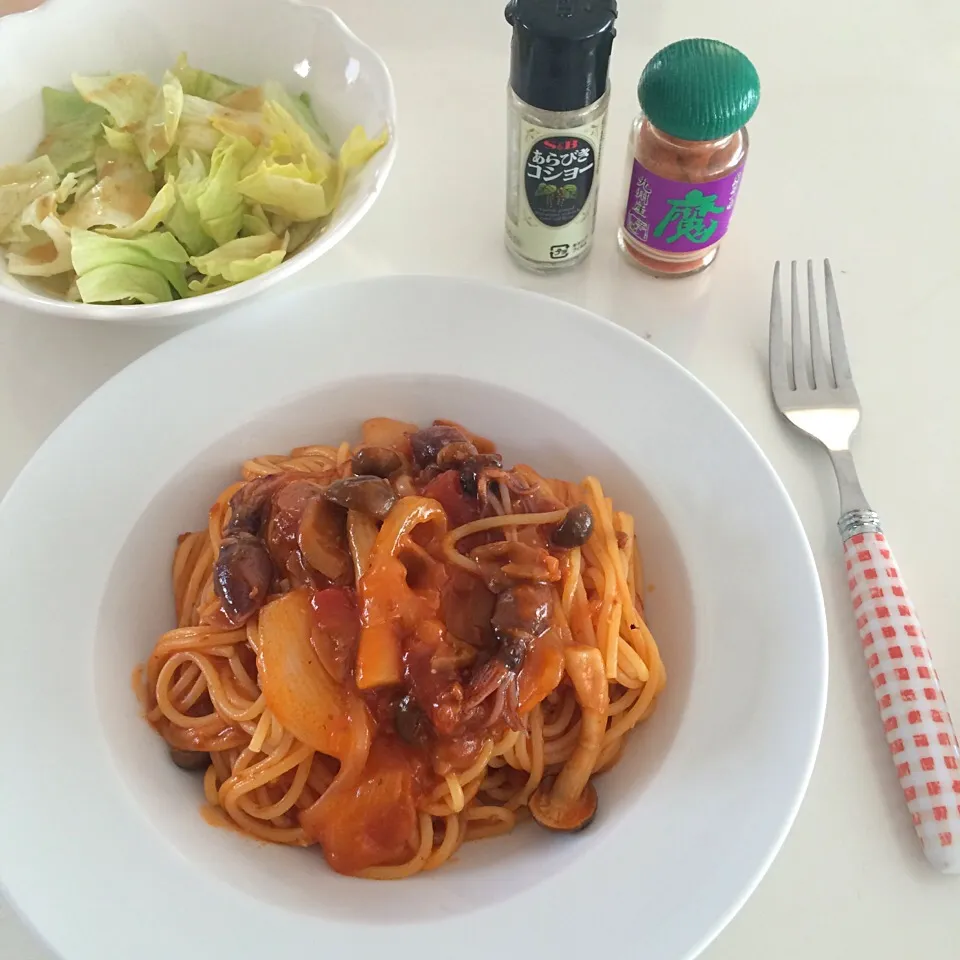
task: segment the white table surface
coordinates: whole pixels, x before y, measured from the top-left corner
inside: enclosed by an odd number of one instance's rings
[[[399,155],[381,200],[349,238],[293,282],[322,284],[389,273],[460,274],[537,290],[589,308],[642,335],[686,366],[732,408],[771,459],[797,505],[821,571],[830,629],[830,694],[822,747],[806,800],[782,851],[753,897],[704,955],[707,960],[839,960],[843,958],[954,960],[960,953],[960,878],[935,875],[921,856],[885,745],[850,611],[835,526],[837,495],[826,457],[780,421],[770,405],[765,377],[766,328],[773,259],[831,256],[836,269],[850,352],[866,417],[855,448],[864,484],[883,519],[922,616],[945,689],[960,720],[960,643],[954,633],[960,614],[951,538],[960,536],[960,497],[957,493],[960,329],[960,190],[957,170],[960,163],[960,4],[955,0],[808,0],[796,4],[757,0],[623,0],[612,64],[613,96],[600,187],[597,243],[589,261],[571,273],[540,279],[514,267],[502,247],[504,117],[509,38],[500,0],[330,0],[355,31],[382,53],[395,78],[399,105]],[[713,268],[693,279],[660,281],[642,276],[620,259],[615,246],[626,135],[635,107],[635,82],[648,57],[669,40],[712,35],[742,47],[758,66],[763,86],[761,106],[751,128],[753,146],[732,232]],[[113,373],[176,331],[76,324],[0,307],[0,493],[69,411]],[[0,958],[48,960],[53,956],[0,901]],[[0,10],[27,5],[31,0],[0,0]]]

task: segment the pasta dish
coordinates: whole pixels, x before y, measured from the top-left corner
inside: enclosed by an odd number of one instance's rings
[[[452,421],[438,420],[425,428],[383,417],[365,421],[359,445],[298,447],[288,455],[259,456],[244,463],[240,480],[225,489],[210,509],[208,528],[179,536],[172,567],[177,626],[160,637],[140,674],[146,714],[178,766],[202,771],[207,817],[265,841],[302,846],[318,844],[330,866],[340,873],[378,879],[398,879],[445,864],[465,841],[504,834],[529,817],[552,830],[578,830],[591,822],[598,806],[593,778],[619,761],[628,733],[651,713],[666,678],[658,648],[644,620],[642,572],[632,515],[616,509],[594,476],[579,483],[546,478],[522,463],[507,469],[493,444]]]

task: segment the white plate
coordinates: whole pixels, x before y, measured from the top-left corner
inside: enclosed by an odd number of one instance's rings
[[[337,956],[416,958],[449,951],[461,960],[488,960],[494,952],[572,959],[617,939],[632,957],[672,960],[693,956],[717,934],[759,882],[793,821],[813,765],[826,703],[826,637],[820,590],[808,544],[786,493],[760,451],[727,410],[684,370],[648,344],[583,310],[534,295],[452,279],[401,277],[290,293],[177,337],[127,368],[84,403],[44,445],[0,506],[0,637],[1,756],[0,863],[11,895],[42,935],[69,960],[102,960],[136,953],[139,960]],[[498,441],[505,456],[569,478],[595,472],[618,503],[636,514],[649,583],[648,610],[670,677],[656,714],[633,732],[624,760],[599,782],[600,814],[583,835],[556,838],[528,823],[509,837],[467,845],[450,867],[398,883],[379,884],[333,875],[317,852],[260,845],[203,822],[199,784],[169,764],[163,742],[140,720],[129,677],[172,618],[169,569],[176,533],[203,524],[208,506],[246,456],[354,435],[361,420],[375,413],[422,421],[438,416],[456,418]]]

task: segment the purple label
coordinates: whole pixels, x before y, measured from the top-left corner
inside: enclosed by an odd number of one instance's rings
[[[685,253],[703,249],[717,242],[727,231],[742,177],[743,163],[725,177],[702,183],[679,182],[661,177],[649,171],[635,159],[623,227],[631,237],[651,248],[668,252]]]

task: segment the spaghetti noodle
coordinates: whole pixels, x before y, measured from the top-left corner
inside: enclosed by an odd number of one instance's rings
[[[591,821],[597,804],[592,777],[618,762],[628,732],[649,715],[665,682],[665,669],[642,612],[643,579],[632,516],[615,509],[595,477],[578,484],[544,478],[523,464],[508,470],[490,442],[447,420],[426,428],[378,417],[364,423],[361,445],[310,446],[245,462],[241,480],[225,489],[211,507],[207,528],[180,536],[174,556],[173,581],[177,626],[159,638],[143,672],[146,714],[180,766],[202,768],[205,801],[227,823],[263,841],[305,846],[317,843],[338,872],[378,879],[395,879],[440,867],[467,841],[507,833],[528,816],[553,829],[578,829]]]

